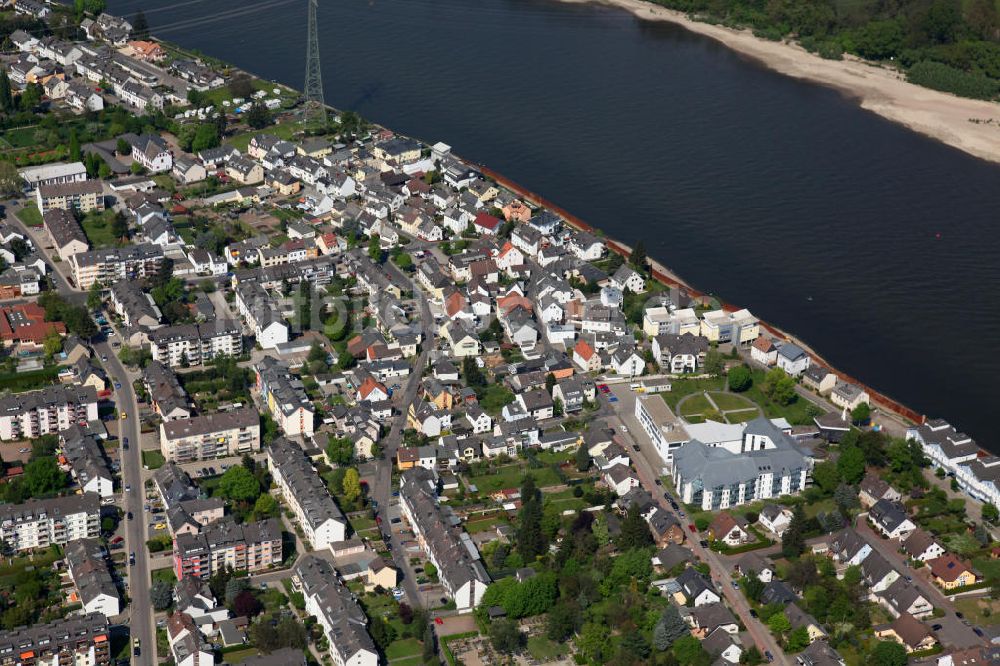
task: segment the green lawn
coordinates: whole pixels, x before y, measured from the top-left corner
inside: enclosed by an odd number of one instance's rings
[[[115,216],[113,211],[108,210],[101,213],[93,212],[86,215],[82,221],[81,225],[89,241],[94,248],[113,247],[120,244],[120,240],[116,238],[112,231],[112,220]]]
[[[788,405],[780,405],[771,401],[765,396],[760,387],[764,380],[765,374],[764,370],[752,370],[753,384],[743,395],[762,407],[767,418],[774,418],[785,417],[791,425],[803,425],[812,423],[813,416],[823,413],[820,409],[812,403],[797,395],[792,403]]]
[[[470,520],[466,522],[464,526],[467,532],[472,534],[495,530],[498,523],[508,523],[501,513],[494,515],[476,520]]]
[[[538,487],[542,488],[553,485],[559,485],[561,481],[554,471],[549,468],[528,469],[523,465],[513,464],[490,469],[486,474],[469,476],[469,481],[477,487],[480,493],[488,494],[503,489],[520,487],[526,473],[532,474]]]
[[[238,650],[224,654],[224,663],[233,664],[239,664],[250,658],[259,654],[259,649],[252,647]]]
[[[43,222],[41,214],[39,211],[35,202],[31,201],[25,205],[25,207],[17,213],[17,216],[25,225],[34,227],[38,226],[42,226]]]
[[[58,382],[57,377],[61,368],[57,366],[52,366],[40,370],[22,373],[15,373],[0,375],[0,389],[8,389],[13,393],[35,390],[54,384]]]
[[[161,467],[165,464],[165,459],[161,452],[153,450],[142,451],[142,462],[145,467],[151,470],[157,469]]]
[[[686,399],[681,406],[680,411],[681,416],[686,418],[690,416],[699,415],[712,410],[711,405],[708,400],[704,395],[693,395]]]
[[[566,653],[566,647],[562,644],[556,643],[543,636],[531,636],[527,642],[527,648],[530,655],[535,659],[543,662],[550,661],[562,656]]]
[[[173,584],[177,582],[174,571],[171,568],[167,567],[166,568],[156,569],[151,571],[151,578],[153,582],[160,580]]]
[[[996,614],[1000,612],[1000,601],[991,600],[987,597],[979,597],[977,598],[967,598],[957,599],[954,603],[957,610],[962,613],[971,621],[975,624],[989,624],[995,621]],[[989,615],[985,614],[988,609]]]
[[[699,379],[679,379],[672,382],[671,390],[660,394],[671,409],[676,410],[677,403],[685,396],[706,391],[721,391],[724,386],[724,379],[720,377],[715,378]]]
[[[385,657],[391,663],[421,657],[423,650],[422,643],[416,639],[412,638],[408,638],[394,641],[385,648]]]
[[[754,407],[753,409],[739,410],[728,412],[725,415],[726,421],[732,424],[741,423],[752,420],[760,415],[760,411]]]
[[[753,408],[756,406],[748,399],[738,394],[719,392],[711,393],[711,397],[720,410],[726,411],[731,410],[740,410]]]
[[[293,123],[286,123],[271,126],[260,131],[246,133],[237,135],[226,140],[224,143],[235,147],[242,152],[245,152],[252,138],[257,135],[262,134],[270,134],[286,140],[291,139],[301,128],[297,125]]]

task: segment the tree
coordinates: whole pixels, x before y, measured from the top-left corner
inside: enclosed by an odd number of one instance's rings
[[[796,399],[795,388],[795,380],[789,376],[781,368],[774,368],[767,373],[761,388],[765,395],[772,401],[780,405],[787,405],[792,403]]]
[[[233,611],[236,616],[241,617],[253,617],[259,614],[263,608],[262,604],[257,598],[251,590],[242,590],[235,598],[233,602]]]
[[[255,91],[252,79],[247,75],[242,73],[233,76],[228,85],[228,89],[234,98],[241,98],[246,99],[252,97]]]
[[[246,113],[246,118],[248,126],[254,129],[261,129],[268,126],[271,122],[271,114],[261,101],[255,101]]]
[[[69,157],[70,161],[77,162],[81,161],[81,150],[79,140],[75,128],[70,130],[69,141]]]
[[[262,520],[273,517],[277,517],[280,511],[280,507],[277,501],[269,493],[262,493],[255,502],[253,510],[253,516],[254,520]]]
[[[546,636],[551,640],[558,642],[562,642],[571,637],[578,627],[580,618],[579,611],[577,607],[568,603],[559,603],[550,609],[546,621]]]
[[[586,445],[580,445],[575,454],[575,458],[576,466],[579,472],[586,472],[589,468],[591,464],[591,458]]]
[[[773,634],[777,635],[783,635],[791,629],[791,624],[783,610],[770,616],[766,623]]]
[[[653,640],[654,646],[660,651],[665,651],[671,647],[676,641],[684,636],[689,635],[689,628],[681,617],[678,609],[675,604],[669,604],[662,614],[660,619],[654,629]]]
[[[95,281],[91,286],[88,292],[86,304],[88,309],[95,311],[99,310],[103,303],[103,287],[99,281]]]
[[[863,425],[867,423],[871,414],[871,409],[868,403],[862,402],[852,410],[851,414],[853,422],[860,425]]]
[[[262,652],[267,654],[286,647],[304,650],[307,646],[307,636],[305,628],[293,617],[286,617],[278,621],[277,625],[273,626],[270,621],[263,620],[255,622],[251,625],[248,633],[251,644]]]
[[[471,388],[484,387],[487,385],[487,379],[485,375],[479,367],[475,357],[469,356],[465,356],[462,361],[462,374],[466,382]]]
[[[728,374],[728,384],[731,391],[736,392],[743,392],[749,389],[753,383],[751,370],[744,366],[738,366],[731,369]]]
[[[224,497],[234,501],[251,502],[255,501],[261,494],[260,484],[253,474],[240,464],[229,468],[221,477],[218,488],[219,493]]]
[[[637,241],[629,256],[629,263],[637,270],[642,271],[646,269],[647,257],[645,248],[642,241]]]
[[[906,666],[908,659],[906,651],[902,644],[891,640],[889,641],[879,641],[869,655],[868,662],[869,666]]]
[[[687,635],[676,640],[672,646],[674,655],[681,666],[707,666],[710,662],[710,657],[703,647],[700,641],[691,635]]]
[[[27,84],[23,90],[19,98],[19,106],[22,111],[31,112],[38,106],[42,99],[43,95],[41,84],[35,83],[33,84]]]
[[[423,646],[422,659],[424,664],[433,663],[437,663],[437,653],[436,638],[432,627],[428,624],[425,629],[422,641]]]
[[[762,594],[765,588],[765,584],[760,579],[755,572],[747,572],[747,574],[740,580],[747,598],[755,602],[759,602]]]
[[[380,238],[379,234],[372,234],[369,240],[367,252],[371,261],[375,263],[382,263],[382,252]]]
[[[994,504],[983,504],[981,511],[983,520],[988,522],[994,525],[1000,518],[1000,512]]]
[[[840,476],[836,464],[831,461],[824,461],[815,465],[813,469],[813,479],[817,486],[825,493],[833,492],[837,487],[840,482]]]
[[[58,332],[52,331],[43,339],[43,349],[46,356],[50,358],[61,352],[63,347],[62,338]]]
[[[370,617],[369,632],[373,640],[378,647],[383,650],[396,639],[396,629],[390,624],[380,615],[374,615]]]
[[[166,611],[173,603],[173,593],[171,585],[162,579],[155,580],[150,589],[150,596],[152,605],[156,611]]]
[[[239,594],[250,589],[250,582],[248,578],[231,576],[225,582],[223,599],[226,605],[232,606]]]
[[[725,365],[724,359],[721,353],[715,349],[711,349],[707,352],[703,366],[704,372],[711,375],[719,375],[723,372]]]
[[[524,642],[524,636],[520,631],[516,623],[511,620],[505,618],[494,621],[490,624],[489,633],[490,640],[494,649],[503,654],[512,654],[520,650]]]
[[[128,220],[123,211],[120,210],[115,212],[111,222],[111,232],[114,237],[121,240],[127,240],[128,234]]]
[[[0,160],[0,193],[6,196],[19,195],[21,192],[23,181],[15,165],[11,161],[5,160]]]
[[[133,27],[132,32],[132,38],[138,40],[145,40],[149,38],[150,34],[150,27],[147,19],[143,11],[139,10],[133,18],[131,22]]]
[[[743,664],[747,666],[756,666],[764,661],[759,649],[755,645],[751,645],[746,651],[744,651],[740,658],[740,664]]]
[[[14,107],[13,97],[11,83],[6,68],[0,72],[0,112],[6,113],[12,111]]]
[[[130,155],[132,151],[132,148],[128,141],[123,138],[119,138],[116,143],[116,153],[120,156]]]
[[[522,506],[518,515],[518,524],[516,534],[517,549],[526,563],[532,561],[539,555],[544,553],[547,546],[545,537],[541,526],[543,514],[543,509],[535,487],[533,477],[529,474],[522,485]]]
[[[344,466],[348,465],[352,462],[354,455],[354,444],[349,437],[338,438],[331,435],[328,435],[328,443],[326,449],[326,453],[331,463]]]
[[[654,542],[648,524],[636,507],[631,507],[622,523],[621,532],[616,542],[619,549],[623,551],[630,550],[634,548],[644,548],[653,545]]]
[[[866,466],[865,456],[861,449],[855,446],[851,446],[841,450],[840,456],[837,461],[837,468],[841,479],[844,483],[855,485],[861,481],[864,475]]]
[[[38,497],[53,493],[64,488],[67,480],[66,474],[60,469],[55,458],[50,456],[31,459],[24,467],[24,472],[20,483],[29,497]]]
[[[804,531],[806,518],[801,504],[797,504],[793,510],[793,515],[788,527],[782,536],[782,554],[787,558],[791,559],[796,558],[804,552],[805,548],[805,538]]]
[[[841,483],[837,487],[834,493],[834,500],[843,513],[848,513],[849,509],[856,508],[859,504],[859,499],[855,488],[846,484]]]
[[[357,500],[361,495],[361,491],[360,478],[357,469],[351,468],[346,469],[342,483],[344,496],[347,500],[352,502]]]
[[[401,269],[405,271],[410,271],[413,267],[413,262],[412,258],[409,254],[405,253],[401,253],[396,256],[394,260],[397,266]]]
[[[214,123],[202,123],[197,128],[191,143],[191,152],[198,152],[220,146],[220,138],[218,126]]]

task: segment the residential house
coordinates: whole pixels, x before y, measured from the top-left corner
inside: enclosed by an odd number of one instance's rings
[[[718,514],[712,522],[707,531],[709,539],[722,542],[730,547],[737,547],[755,540],[745,520],[735,517],[728,512],[723,511]]]
[[[863,508],[868,509],[872,507],[883,500],[893,503],[899,502],[903,496],[886,481],[879,476],[873,473],[868,473],[861,482],[859,489],[859,499]]]
[[[782,369],[790,376],[797,377],[803,373],[810,365],[810,357],[802,348],[792,343],[787,342],[780,345],[777,350],[777,367]]]
[[[721,602],[721,597],[716,591],[709,580],[694,568],[689,567],[676,578],[676,582],[680,590],[679,594],[683,597],[682,604],[690,601],[693,608]]]
[[[872,506],[868,514],[868,520],[879,532],[888,538],[903,541],[917,528],[915,523],[907,517],[905,507],[900,503],[882,499]]]
[[[789,508],[775,504],[769,503],[762,508],[759,514],[758,520],[761,525],[770,532],[781,537],[791,523],[793,513]]]
[[[933,581],[945,590],[952,590],[974,584],[980,581],[980,576],[972,567],[970,563],[951,553],[946,554],[928,561],[927,563]]]
[[[889,624],[874,627],[874,633],[876,637],[895,641],[903,645],[907,653],[916,652],[931,649],[937,644],[937,640],[934,636],[929,627],[907,613],[903,613]]]

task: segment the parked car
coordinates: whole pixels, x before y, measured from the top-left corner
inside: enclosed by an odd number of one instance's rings
[[[127,514],[127,519],[129,520],[133,520],[133,514],[130,510]]]
[[[690,532],[695,533],[696,533],[696,526],[693,524],[688,524],[688,528]]]
[[[135,564],[135,555],[134,551],[130,553],[129,558],[129,562],[130,566],[134,566]]]
[[[768,663],[773,662],[774,659],[773,654],[766,650],[764,654],[765,657]]]

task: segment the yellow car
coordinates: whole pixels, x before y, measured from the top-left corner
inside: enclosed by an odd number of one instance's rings
[[[120,417],[122,421],[127,419],[127,413],[123,412],[122,412]]]
[[[159,530],[167,529],[166,528],[166,524],[161,522],[154,525],[154,529]]]

